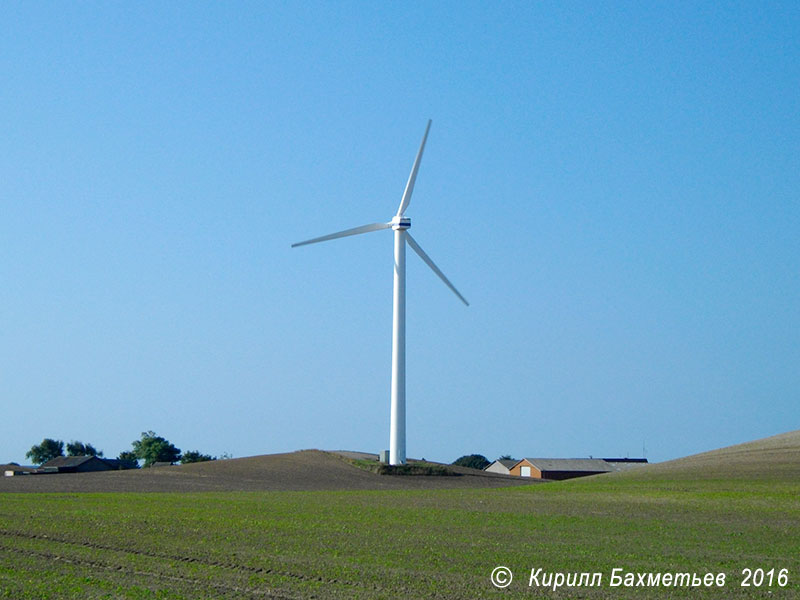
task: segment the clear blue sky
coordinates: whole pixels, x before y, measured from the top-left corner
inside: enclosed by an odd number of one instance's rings
[[[800,8],[798,2],[531,2],[509,3],[228,2],[44,3],[2,2],[0,14],[0,461],[25,462],[24,453],[44,437],[90,442],[115,457],[145,430],[154,430],[183,449],[243,456],[308,448],[377,450],[388,448],[392,263],[392,235],[382,232],[292,250],[290,243],[393,216],[427,120],[434,120],[409,214],[415,237],[472,304],[466,309],[412,253],[408,269],[408,456],[450,461],[463,454],[534,456],[641,455],[662,460],[800,428]]]

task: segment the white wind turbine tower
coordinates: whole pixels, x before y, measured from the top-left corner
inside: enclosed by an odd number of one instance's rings
[[[390,228],[394,230],[394,267],[391,401],[390,436],[390,454],[389,461],[391,465],[406,464],[405,403],[405,296],[406,280],[405,253],[406,242],[465,305],[469,304],[409,233],[410,221],[404,214],[409,205],[420,163],[431,124],[429,120],[400,204],[396,214],[389,223],[374,223],[307,240],[291,245],[295,247]]]

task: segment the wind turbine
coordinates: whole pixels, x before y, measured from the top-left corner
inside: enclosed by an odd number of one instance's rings
[[[408,232],[411,225],[410,218],[404,214],[410,202],[421,160],[431,124],[429,119],[397,212],[390,222],[369,224],[293,244],[292,247],[296,247],[391,228],[394,232],[393,318],[390,435],[389,461],[391,465],[406,464],[405,369],[405,299],[406,279],[405,252],[407,243],[419,256],[465,305],[470,305]]]

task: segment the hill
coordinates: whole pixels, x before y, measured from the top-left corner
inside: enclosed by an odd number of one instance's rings
[[[648,466],[612,476],[630,479],[651,479],[658,478],[681,479],[744,479],[754,481],[780,480],[787,481],[800,478],[800,430],[797,430],[761,439]]]
[[[354,466],[339,454],[313,450],[303,450],[295,452],[135,470],[89,473],[0,477],[0,492],[197,492],[220,491],[284,491],[480,488],[531,484],[532,481],[452,466],[453,476],[401,476],[379,475]]]

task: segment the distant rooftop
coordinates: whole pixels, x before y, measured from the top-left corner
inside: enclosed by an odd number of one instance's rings
[[[95,458],[103,460],[98,457],[92,456],[60,456],[50,460],[41,465],[41,468],[52,468],[77,467]]]
[[[565,472],[569,471],[580,472],[609,472],[615,469],[603,459],[571,459],[549,458],[526,458],[524,459],[542,471],[558,471]]]

